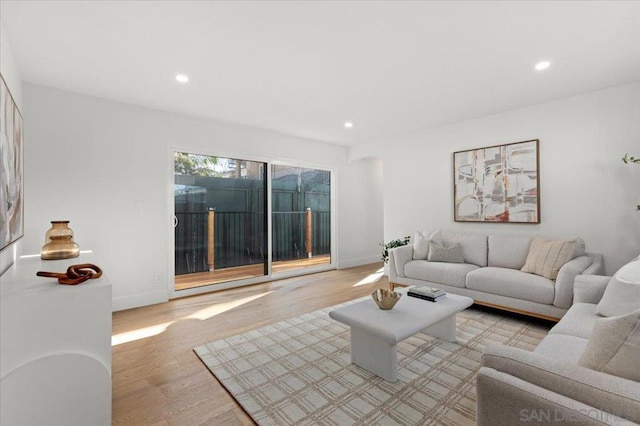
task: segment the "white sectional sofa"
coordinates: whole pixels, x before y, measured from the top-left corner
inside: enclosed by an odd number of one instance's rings
[[[389,280],[392,286],[399,285],[427,285],[441,288],[448,292],[471,297],[476,303],[543,318],[557,320],[563,316],[572,304],[574,279],[581,274],[598,274],[602,272],[601,255],[585,253],[584,241],[578,239],[572,259],[561,268],[555,282],[542,276],[526,273],[519,270],[525,265],[532,239],[530,236],[487,235],[447,230],[433,232],[429,238],[445,246],[461,244],[465,263],[436,262],[414,258],[414,250],[412,244],[396,248],[389,251]]]
[[[550,331],[533,352],[502,345],[490,345],[482,354],[481,367],[477,376],[477,425],[491,426],[525,424],[634,425],[640,423],[640,319],[640,256],[619,270],[614,277],[582,275],[576,278],[574,303],[563,318]],[[594,359],[601,365],[594,365]]]

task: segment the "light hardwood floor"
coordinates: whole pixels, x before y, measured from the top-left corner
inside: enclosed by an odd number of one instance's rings
[[[113,333],[116,344],[112,350],[113,408],[112,425],[250,425],[252,421],[200,361],[192,350],[196,346],[329,306],[370,294],[375,288],[389,288],[388,278],[375,273],[382,268],[382,263],[341,270],[321,273],[174,300],[161,304],[113,313]]]
[[[264,264],[255,264],[221,269],[211,272],[202,272],[179,275],[175,276],[175,290],[180,290],[204,286],[219,283],[235,280],[264,276]],[[272,267],[272,273],[276,273],[288,271],[327,264],[331,262],[329,255],[321,255],[310,258],[306,258],[283,261],[274,261]]]

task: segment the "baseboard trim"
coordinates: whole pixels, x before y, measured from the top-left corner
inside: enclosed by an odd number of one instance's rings
[[[165,291],[154,291],[156,292],[144,293],[135,295],[116,298],[112,299],[112,312],[113,312],[155,304],[162,303],[169,301],[168,293]]]
[[[337,269],[345,269],[359,266],[366,265],[379,262],[382,268],[383,265],[380,256],[374,256],[368,257],[337,262]]]

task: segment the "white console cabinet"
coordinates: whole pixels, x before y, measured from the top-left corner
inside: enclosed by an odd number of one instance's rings
[[[84,263],[92,263],[102,267],[92,254],[83,254],[78,258],[43,262],[39,257],[18,259],[0,278],[0,424],[10,426],[45,425],[52,426],[111,425],[111,324],[112,290],[105,271],[101,278],[89,280],[77,285],[59,285],[56,279],[37,277],[36,271],[65,272],[69,265]]]

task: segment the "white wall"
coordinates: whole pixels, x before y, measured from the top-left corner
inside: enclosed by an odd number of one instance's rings
[[[15,62],[11,45],[3,24],[0,19],[0,73],[4,79],[20,111],[23,112],[22,105],[22,96],[21,77],[19,71]],[[17,253],[21,244],[21,240],[18,240],[17,242],[0,251],[0,276],[14,262]]]
[[[603,253],[607,273],[612,274],[622,265],[640,253],[640,213],[634,209],[640,202],[640,165],[624,165],[620,159],[626,153],[640,157],[640,82],[581,95],[443,127],[433,131],[399,137],[368,146],[357,146],[350,151],[350,159],[372,154],[384,159],[384,233],[385,241],[413,234],[417,230],[448,228],[488,233],[540,234],[551,237],[581,236],[585,239],[588,251]],[[490,224],[466,224],[453,222],[452,153],[456,151],[531,139],[540,139],[540,161],[541,225]]]
[[[377,261],[382,232],[380,166],[371,160],[347,164],[347,148],[299,139],[270,132],[152,110],[25,83],[23,90],[28,141],[25,146],[25,181],[26,203],[24,253],[39,253],[50,220],[68,219],[81,249],[93,249],[113,284],[114,310],[166,301],[169,287],[168,272],[172,259],[170,235],[170,147],[249,158],[263,158],[333,169],[337,174],[337,254],[339,267]],[[153,282],[156,273],[162,273],[162,282]]]
[[[359,190],[355,191],[340,191],[341,196],[339,202],[341,207],[340,222],[341,229],[347,228],[351,237],[341,241],[341,248],[348,253],[360,253],[361,257],[339,258],[339,267],[343,268],[376,262],[381,262],[381,249],[379,245],[383,240],[383,198],[382,194],[383,182],[383,168],[382,161],[374,158],[364,158],[350,163],[341,176],[339,187],[345,182],[357,182]],[[374,247],[374,251],[361,252],[362,247]],[[344,211],[345,206],[350,206],[348,211]],[[353,206],[358,206],[354,210]]]

